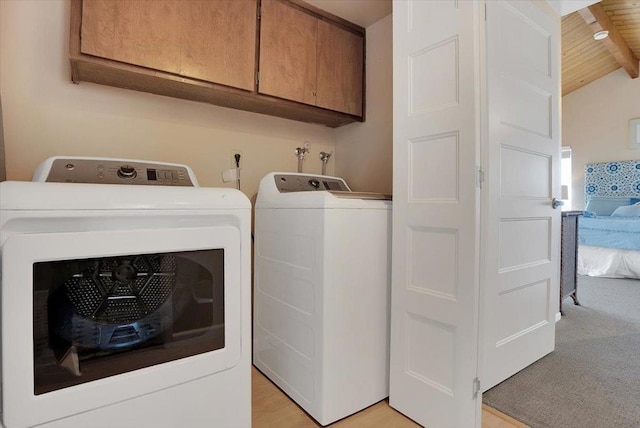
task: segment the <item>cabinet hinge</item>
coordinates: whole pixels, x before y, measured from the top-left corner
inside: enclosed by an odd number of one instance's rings
[[[257,19],[261,19],[261,5],[259,5],[257,9]]]
[[[484,20],[486,23],[487,19],[487,4],[485,1],[484,6]]]
[[[478,166],[477,169],[477,178],[476,183],[478,188],[482,188],[482,183],[484,183],[485,179],[485,174],[481,166]]]
[[[473,381],[473,397],[474,399],[477,398],[481,390],[481,383],[479,379],[480,378],[475,377]]]
[[[257,86],[259,83],[259,71],[257,71],[255,75],[255,82]]]

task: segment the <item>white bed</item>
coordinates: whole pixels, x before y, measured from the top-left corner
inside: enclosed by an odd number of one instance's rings
[[[640,159],[590,163],[585,165],[585,199],[587,203],[584,214],[578,221],[578,250],[577,273],[583,275],[614,278],[640,278]]]
[[[636,194],[625,197],[593,197],[588,200],[586,209],[578,224],[578,250],[577,273],[581,275],[614,278],[640,278],[640,205]]]
[[[577,273],[580,275],[585,275],[597,277],[618,278],[633,278],[640,279],[640,251],[624,250],[583,245],[579,245],[578,252]]]

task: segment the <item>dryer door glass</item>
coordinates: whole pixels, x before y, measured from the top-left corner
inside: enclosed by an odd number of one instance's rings
[[[224,271],[224,249],[128,255],[108,257],[39,262],[33,263],[33,281],[34,395],[41,394],[79,384],[203,353],[225,348]]]

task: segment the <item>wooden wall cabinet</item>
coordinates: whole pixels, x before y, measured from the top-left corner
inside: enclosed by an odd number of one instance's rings
[[[259,40],[258,0],[159,0],[149,1],[127,0],[72,0],[71,15],[70,55],[73,82],[86,81],[209,103],[244,110],[335,127],[363,119],[362,99],[364,30],[312,7],[309,12],[299,0],[275,5],[286,10],[286,24],[278,21],[278,27],[285,32],[279,38],[296,42],[293,47],[287,47],[277,38],[260,46]],[[270,78],[258,85],[256,77],[264,58],[268,59],[265,71]],[[286,91],[269,89],[269,81],[276,82],[273,87],[286,87]],[[269,11],[272,1],[262,0]],[[346,74],[341,68],[352,67],[352,71]],[[327,64],[317,67],[316,60]],[[303,45],[312,39],[314,44]],[[325,21],[331,18],[337,23]],[[318,41],[319,33],[324,41]]]
[[[296,3],[284,2],[276,0],[262,0],[261,15],[259,92],[357,116],[362,116],[363,96],[363,84],[364,36],[357,28],[346,25],[341,26],[310,14],[307,10],[299,7]]]

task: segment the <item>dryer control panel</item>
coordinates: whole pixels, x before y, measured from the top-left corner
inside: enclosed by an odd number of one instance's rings
[[[190,168],[184,165],[145,161],[121,159],[95,158],[54,157],[48,159],[36,169],[33,181],[104,184],[162,185],[167,186],[180,186],[197,187],[198,185],[194,175]]]
[[[276,186],[279,192],[284,193],[290,192],[313,191],[350,191],[350,190],[345,181],[339,178],[324,176],[312,175],[276,174],[274,177]]]

